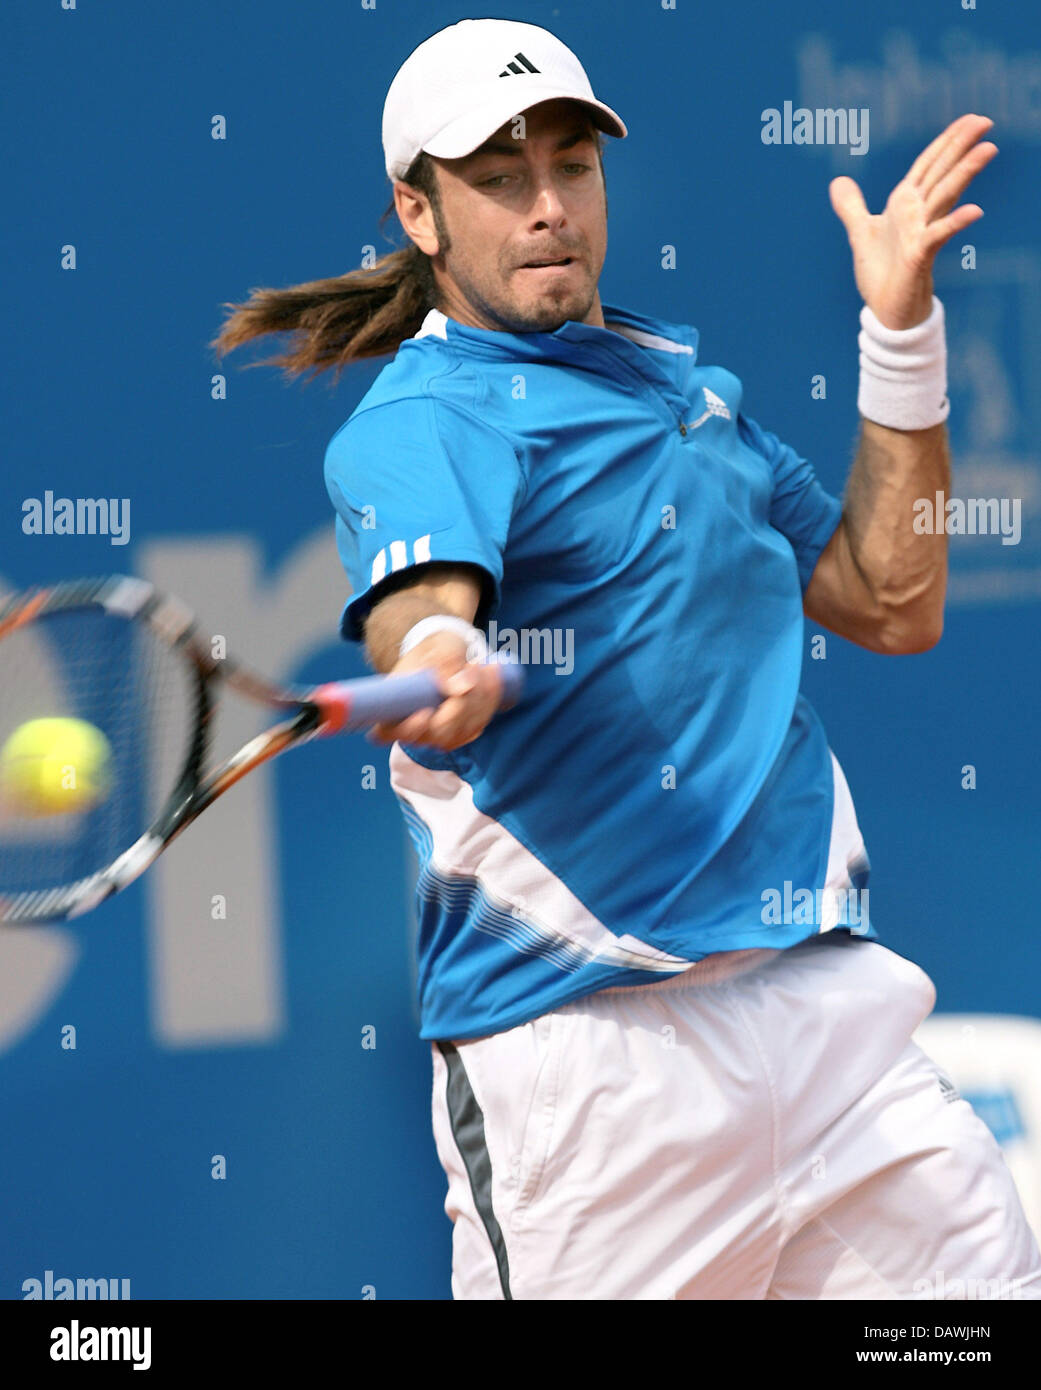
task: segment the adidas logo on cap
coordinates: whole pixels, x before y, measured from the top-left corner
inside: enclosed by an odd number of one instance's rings
[[[505,70],[499,74],[499,77],[506,77],[510,75],[523,75],[525,71],[537,74],[540,70],[531,63],[523,53],[519,52],[514,55],[514,59],[509,62]]]

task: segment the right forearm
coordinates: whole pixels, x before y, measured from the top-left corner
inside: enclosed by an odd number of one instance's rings
[[[404,588],[381,599],[374,606],[366,622],[364,632],[366,654],[371,665],[384,675],[398,664],[400,643],[412,627],[424,618],[444,614],[473,622],[481,596],[481,582],[476,573],[456,566],[430,564],[421,571],[422,578]]]
[[[435,673],[445,699],[437,708],[421,711],[392,726],[377,726],[371,736],[377,744],[396,741],[424,743],[451,752],[478,737],[500,704],[503,692],[500,668],[494,663],[480,665],[470,659],[467,637],[454,630],[435,631],[421,638],[402,658],[400,646],[407,633],[425,618],[446,615],[472,625],[481,599],[482,585],[476,573],[453,566],[431,566],[424,573],[424,580],[380,599],[371,610],[364,629],[366,654],[373,667],[385,674],[428,668]]]
[[[388,673],[398,662],[400,645],[408,631],[423,618],[442,614],[460,616],[444,600],[425,590],[409,589],[389,596],[376,605],[366,622],[364,631],[366,655],[371,665],[379,672]]]

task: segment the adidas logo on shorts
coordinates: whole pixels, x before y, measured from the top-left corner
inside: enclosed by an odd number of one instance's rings
[[[961,1098],[960,1093],[953,1083],[948,1077],[941,1073],[937,1073],[937,1077],[941,1092],[946,1102],[950,1103]]]

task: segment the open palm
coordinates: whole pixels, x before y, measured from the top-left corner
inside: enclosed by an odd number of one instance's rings
[[[932,265],[937,252],[947,241],[984,214],[976,203],[953,207],[971,181],[998,151],[995,144],[980,139],[994,124],[989,118],[969,113],[956,119],[919,155],[905,177],[892,190],[882,214],[870,214],[858,184],[847,175],[832,180],[829,189],[832,206],[847,232],[853,255],[855,280],[860,294],[884,326],[897,330],[911,327],[927,318],[932,304]]]

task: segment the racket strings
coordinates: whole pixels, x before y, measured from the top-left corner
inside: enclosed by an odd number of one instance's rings
[[[68,811],[54,792],[55,767],[45,769],[51,804],[42,806],[25,794],[25,777],[32,785],[32,767],[14,785],[0,772],[0,896],[45,892],[101,871],[133,844],[156,820],[177,784],[195,740],[199,692],[194,669],[183,653],[162,642],[146,625],[114,616],[96,608],[74,608],[42,615],[0,639],[0,750],[27,721],[48,718],[84,720],[102,733],[111,753],[100,770],[104,794],[92,802],[89,797],[76,801],[77,777],[95,772],[70,765],[59,770],[70,793]],[[201,765],[204,751],[199,746],[196,761]]]

